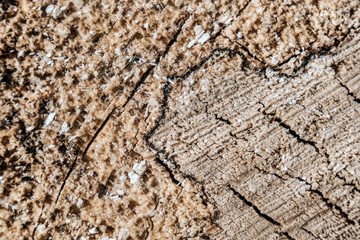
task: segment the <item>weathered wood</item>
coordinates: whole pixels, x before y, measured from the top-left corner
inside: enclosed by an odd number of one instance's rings
[[[360,137],[359,1],[261,1],[137,1],[37,1],[2,1],[0,16],[0,102],[0,239],[7,239],[224,239],[358,239],[360,235],[360,173],[359,150]]]
[[[270,233],[281,234],[289,238],[304,239],[316,237],[334,239],[338,237],[356,239],[359,234],[359,177],[357,156],[359,149],[359,104],[355,93],[350,93],[339,80],[337,62],[346,61],[359,61],[356,51],[359,47],[359,38],[351,36],[352,40],[336,52],[334,56],[314,56],[300,72],[291,76],[285,76],[269,68],[257,73],[247,69],[240,55],[214,54],[205,65],[186,78],[177,80],[169,94],[166,115],[152,137],[153,146],[163,158],[178,166],[174,168],[185,176],[190,176],[203,185],[209,202],[215,204],[220,212],[217,222],[225,231],[220,234],[220,238],[231,238],[240,236],[244,239],[267,238]],[[343,82],[352,82],[349,78]]]

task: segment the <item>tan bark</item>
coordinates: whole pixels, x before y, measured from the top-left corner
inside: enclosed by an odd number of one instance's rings
[[[234,239],[358,239],[360,235],[360,173],[359,150],[360,135],[359,28],[359,1],[261,1],[152,1],[24,1],[1,2],[0,49],[1,109],[0,124],[0,239]]]

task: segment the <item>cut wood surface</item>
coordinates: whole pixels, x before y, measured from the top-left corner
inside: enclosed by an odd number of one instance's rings
[[[263,0],[225,1],[90,1],[78,0],[6,1],[0,2],[0,232],[0,239],[271,239],[360,239],[360,2],[356,0],[267,1]]]

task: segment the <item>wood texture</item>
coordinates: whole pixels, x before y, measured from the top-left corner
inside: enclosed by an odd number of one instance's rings
[[[360,4],[359,0],[279,1],[247,0],[235,2],[227,1],[32,1],[1,1],[0,48],[1,110],[0,123],[0,239],[298,239],[359,239],[360,235],[360,104],[360,35],[359,30]]]

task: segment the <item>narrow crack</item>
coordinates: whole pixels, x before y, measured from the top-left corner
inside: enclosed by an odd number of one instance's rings
[[[305,183],[306,185],[310,186],[310,190],[309,191],[319,196],[326,204],[329,208],[333,211],[334,208],[339,212],[342,217],[346,220],[348,224],[354,225],[356,224],[355,221],[351,220],[348,215],[345,211],[343,211],[341,207],[333,203],[327,198],[323,195],[323,193],[318,190],[312,189],[312,185],[302,178],[296,177],[293,178],[296,179],[300,181]]]
[[[113,24],[112,23],[111,27],[106,36],[108,36],[110,34],[114,27],[117,22],[120,18],[117,18]]]
[[[228,125],[231,125],[231,122],[229,120],[225,119],[217,114],[214,114],[216,120],[223,122]]]
[[[250,57],[254,59],[260,63],[265,66],[267,66],[266,62],[265,62],[257,57],[258,56],[253,55],[248,49],[237,41],[233,41],[237,44],[238,44],[241,49],[247,53]],[[227,37],[226,37],[226,38],[230,39]]]
[[[248,0],[246,4],[245,3],[244,7],[241,8],[236,16],[237,17],[239,17],[241,14],[248,6],[252,0]]]
[[[159,63],[162,57],[166,56],[168,53],[171,47],[176,41],[185,23],[188,19],[188,15],[187,17],[182,19],[181,22],[182,22],[178,30],[174,35],[172,40],[169,41],[163,54],[160,54],[157,58],[154,64],[150,65],[150,66],[147,70],[142,76],[140,80],[141,81],[138,81],[136,85],[132,91],[126,102],[124,103],[123,107],[127,105],[127,104],[133,97],[139,88],[145,81],[151,72]]]
[[[263,173],[271,175],[279,179],[284,180],[285,180],[284,178],[276,173],[273,173],[260,168],[258,166],[254,166],[254,168]]]
[[[142,76],[133,89],[125,102],[121,107],[123,109],[126,107],[129,102],[134,96],[140,87],[145,81],[148,77],[152,70],[157,66],[160,61],[162,57],[166,56],[169,51],[171,47],[176,41],[178,36],[182,30],[182,28],[187,20],[189,18],[188,17],[184,19],[183,18],[181,24],[179,28],[175,34],[174,35],[172,40],[168,43],[164,52],[164,53],[159,55],[156,60],[154,64],[151,64]],[[85,159],[84,158],[91,146],[94,141],[103,129],[110,119],[113,114],[115,110],[115,107],[108,115],[89,142],[86,147],[82,155],[81,160]],[[68,179],[73,171],[76,165],[78,159],[77,155],[65,178],[62,184],[59,192],[56,199],[55,205],[56,205],[66,184]],[[121,115],[124,111],[124,110],[119,114]]]
[[[153,230],[154,225],[153,222],[152,217],[149,216],[149,219],[150,225],[146,230],[146,236],[145,234],[144,238],[146,240],[148,239],[150,235],[150,231]]]
[[[300,142],[306,144],[311,145],[316,151],[318,153],[320,152],[319,148],[316,146],[315,142],[308,140],[306,140],[302,138],[288,125],[283,122],[282,121],[280,118],[276,117],[273,119],[280,124],[278,125],[284,128],[294,137]]]
[[[168,102],[169,95],[171,91],[173,80],[177,79],[179,80],[184,79],[188,77],[193,73],[200,69],[204,64],[217,54],[227,52],[229,55],[234,54],[240,54],[243,58],[243,55],[230,49],[214,49],[210,55],[199,62],[199,64],[190,67],[188,71],[183,74],[179,76],[175,74],[168,77],[168,81],[164,85],[162,89],[163,94],[163,98],[161,104],[160,116],[156,120],[153,128],[145,135],[144,134],[144,139],[149,148],[155,150],[157,155],[156,161],[162,166],[163,166],[168,173],[170,177],[175,184],[181,183],[176,179],[172,169],[163,161],[160,159],[160,154],[165,152],[158,149],[150,140],[152,136],[153,136],[155,132],[160,126],[163,120],[165,119]],[[197,183],[198,182],[194,177],[177,170],[175,170],[185,178],[187,178]],[[203,194],[199,194],[203,205],[208,206],[206,199],[205,200]],[[204,186],[201,184],[202,188]]]
[[[209,116],[214,116],[216,120],[223,122],[228,125],[231,125],[232,124],[229,120],[224,118],[220,116],[216,113],[211,113],[208,111],[208,107],[206,102],[205,109],[205,113]]]
[[[273,224],[280,228],[281,228],[282,225],[274,219],[268,215],[262,212],[261,211],[256,205],[251,202],[238,192],[232,187],[228,184],[227,187],[229,189],[233,192],[232,193],[245,203],[246,205],[250,207],[262,218]],[[283,235],[289,239],[291,240],[295,240],[294,238],[290,236],[288,232],[278,232],[278,233]]]
[[[248,200],[242,195],[229,185],[226,186],[233,192],[233,194],[236,196],[241,200],[247,205],[253,209],[256,213],[264,219],[268,221],[277,226],[281,226],[281,224],[269,216],[261,212],[259,208]]]
[[[294,69],[292,75],[284,74],[285,73],[278,74],[287,77],[292,77],[306,67],[313,58],[322,56],[331,55],[330,51],[339,47],[346,39],[350,34],[352,30],[356,31],[360,28],[350,27],[346,33],[342,36],[340,40],[335,39],[335,43],[333,45],[329,46],[325,46],[315,51],[308,51],[307,56],[305,56],[302,60],[302,64],[298,67]],[[302,54],[295,54],[285,61],[285,62],[281,63],[274,67],[268,66],[269,67],[273,70],[279,72],[279,67],[280,67],[288,62],[293,58],[295,57]]]
[[[336,77],[334,78],[338,81],[339,85],[347,91],[347,95],[351,98],[352,98],[353,101],[359,104],[360,104],[360,99],[358,98],[357,97],[353,92],[351,92],[349,88],[344,84]]]
[[[36,231],[39,225],[39,222],[43,214],[45,206],[45,200],[44,198],[42,209],[38,219],[37,220],[37,221],[32,234],[32,239],[34,240],[35,238]]]
[[[241,8],[235,17],[235,19],[240,16],[242,12],[246,9],[252,0],[248,0],[244,6],[244,7]],[[220,30],[216,33],[212,39],[214,40],[221,35],[224,37],[224,35],[222,35],[222,31],[227,27],[230,25],[223,25]]]
[[[350,219],[345,211],[343,211],[341,207],[329,201],[331,200],[325,197],[324,197],[323,193],[318,190],[314,190],[311,184],[305,180],[299,177],[293,176],[288,173],[285,173],[286,176],[290,178],[295,179],[306,184],[308,186],[310,186],[310,190],[307,191],[309,191],[321,197],[321,198],[332,211],[334,212],[333,209],[334,208],[340,212],[340,216],[344,218],[349,224],[353,225],[357,224],[352,220]],[[283,178],[283,177],[271,172],[265,171],[264,171],[257,166],[253,167],[267,174],[269,174],[275,176],[277,175],[279,179],[287,180]],[[261,155],[258,156],[262,157]]]
[[[344,183],[343,185],[345,186],[349,186],[353,187],[353,191],[356,191],[360,193],[360,189],[355,185],[357,184],[352,183],[348,183],[345,177],[341,177],[339,174],[335,174],[335,176],[345,182]]]
[[[279,125],[280,126],[288,131],[290,135],[291,135],[295,138],[300,142],[306,144],[307,144],[313,147],[317,153],[321,153],[319,148],[317,147],[315,142],[313,141],[303,139],[301,136],[288,125],[281,120],[280,118],[275,116],[275,114],[271,113],[267,113],[264,111],[262,111],[262,114],[266,116],[270,116],[274,122],[275,120]],[[329,158],[329,155],[325,152],[324,154],[326,158]]]
[[[155,159],[157,163],[158,163],[165,168],[166,172],[168,172],[169,176],[173,183],[177,184],[175,185],[179,185],[182,183],[176,179],[174,174],[172,170],[171,170],[167,164],[158,157],[155,158]]]
[[[175,74],[172,75],[168,77],[168,81],[164,84],[164,86],[162,90],[163,92],[163,96],[164,96],[161,103],[161,107],[160,116],[156,119],[154,127],[143,137],[150,148],[156,150],[154,151],[160,152],[156,148],[154,144],[150,141],[150,139],[158,128],[159,128],[161,123],[165,118],[167,106],[168,102],[169,94],[171,91],[171,87],[173,80],[178,79],[184,79],[188,77],[199,69],[208,61],[214,56],[219,53],[222,53],[227,52],[229,55],[234,54],[238,54],[242,56],[244,59],[244,57],[241,53],[234,51],[230,49],[214,49],[210,55],[201,60],[198,64],[191,67],[190,67],[188,71],[183,74],[179,76]]]
[[[108,115],[96,132],[87,145],[82,155],[81,160],[85,159],[84,158],[94,141],[103,129],[110,119],[115,109],[113,109]],[[78,158],[78,156],[77,155],[67,174],[62,184],[59,192],[56,199],[55,204],[56,205],[64,188],[66,184],[68,179],[73,171],[76,165]]]
[[[316,51],[304,50],[308,53],[302,60],[301,65],[294,69],[291,74],[287,74],[282,72],[279,68],[287,63],[292,59],[303,54],[295,54],[282,62],[275,66],[271,66],[267,64],[267,63],[251,53],[246,47],[237,41],[229,38],[228,36],[222,35],[223,37],[236,44],[252,58],[259,62],[264,66],[262,71],[266,71],[266,68],[270,68],[280,76],[283,76],[289,78],[294,78],[297,73],[298,73],[306,67],[314,57],[317,57],[329,55],[334,55],[329,52],[333,49],[335,49],[341,45],[351,33],[352,29],[356,31],[360,29],[360,27],[354,28],[356,27],[350,27],[346,33],[342,36],[340,40],[335,39],[335,43],[330,46],[325,46]],[[350,91],[349,96],[353,97],[355,102],[359,103],[360,99],[355,97]]]
[[[287,237],[287,238],[291,240],[295,240],[295,238],[291,237],[288,232],[281,232],[281,234],[282,234]]]
[[[249,140],[244,137],[240,137],[236,136],[237,135],[232,132],[229,132],[229,135],[234,138],[239,140],[243,140],[248,142]]]
[[[310,231],[306,229],[302,226],[302,227],[299,228],[306,232],[312,236],[317,239],[321,239],[317,236],[316,236]]]

